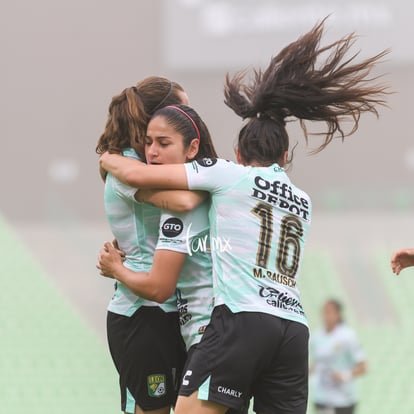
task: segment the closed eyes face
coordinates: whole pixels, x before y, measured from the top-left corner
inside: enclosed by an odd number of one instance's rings
[[[187,160],[187,152],[184,147],[184,137],[178,133],[166,122],[165,118],[161,116],[157,116],[150,121],[147,128],[147,134],[145,138],[145,156],[148,164],[170,164],[185,163]]]

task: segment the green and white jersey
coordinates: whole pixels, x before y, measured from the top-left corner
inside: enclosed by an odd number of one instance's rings
[[[215,306],[225,304],[234,312],[262,312],[308,325],[303,309],[297,284],[304,247],[311,219],[311,204],[309,196],[291,183],[283,168],[276,164],[266,167],[258,167],[244,166],[220,159],[202,159],[185,165],[189,188],[193,190],[203,190],[211,192],[211,207],[209,213],[211,232],[210,240],[213,262],[213,279]]]
[[[126,255],[125,266],[133,271],[142,272],[147,272],[151,269],[154,251],[157,241],[160,216],[160,209],[143,203],[138,203],[134,197],[137,189],[124,184],[109,173],[105,181],[104,200],[106,214],[113,234],[118,242],[120,249],[124,251]],[[162,305],[142,298],[136,295],[118,280],[115,285],[116,289],[108,307],[109,311],[130,317],[140,306],[159,306],[167,312],[176,311],[176,300],[175,296]],[[122,152],[124,156],[140,160],[134,149],[127,149]]]
[[[206,327],[209,323],[213,305],[212,263],[209,240],[209,225],[208,218],[209,202],[205,201],[190,212],[182,214],[176,214],[165,210],[162,214],[160,224],[159,240],[156,249],[163,249],[187,254],[183,267],[180,273],[176,291],[181,333],[188,349],[200,341]]]
[[[342,374],[351,372],[357,365],[365,360],[365,355],[355,334],[346,324],[342,323],[329,332],[323,329],[311,335],[310,346],[310,351],[313,367],[312,379],[311,380],[315,402],[321,404],[336,407],[344,407],[352,405],[357,402],[357,393],[355,380],[351,378],[342,382],[334,381],[333,374]]]

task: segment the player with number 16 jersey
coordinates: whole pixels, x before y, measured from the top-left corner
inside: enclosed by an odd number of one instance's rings
[[[257,167],[245,166],[222,160],[207,159],[186,164],[186,169],[189,188],[206,190],[212,193],[212,207],[210,211],[211,241],[212,248],[215,306],[226,304],[233,313],[242,312],[263,312],[307,325],[306,319],[301,302],[297,282],[306,239],[311,219],[311,201],[307,194],[293,185],[284,170],[276,163],[267,167]]]

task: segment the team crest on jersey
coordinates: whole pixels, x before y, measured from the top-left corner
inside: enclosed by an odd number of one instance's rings
[[[163,374],[154,374],[148,376],[147,379],[148,393],[150,397],[161,397],[165,395],[166,393],[166,376]]]
[[[217,163],[217,159],[215,158],[204,158],[196,160],[198,164],[204,167],[209,167],[215,165]]]
[[[183,223],[180,219],[175,217],[171,217],[164,222],[162,226],[162,232],[165,237],[172,238],[178,236],[183,230]]]

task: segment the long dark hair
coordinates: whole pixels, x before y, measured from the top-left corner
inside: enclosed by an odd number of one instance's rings
[[[337,134],[343,139],[357,130],[360,117],[363,112],[371,112],[378,116],[376,105],[385,105],[386,86],[376,83],[376,78],[369,78],[370,71],[389,51],[384,51],[359,63],[353,63],[358,53],[349,57],[345,56],[355,42],[356,34],[351,34],[325,47],[320,46],[325,19],[309,32],[282,50],[277,56],[273,58],[265,71],[255,70],[252,82],[245,82],[246,72],[242,71],[231,77],[227,75],[225,85],[225,103],[238,115],[247,121],[239,133],[238,146],[240,155],[245,163],[257,162],[263,165],[268,165],[278,161],[289,148],[289,139],[286,129],[286,121],[289,116],[299,119],[307,143],[309,135],[304,120],[326,122],[327,130],[317,135],[325,135],[324,141],[313,153],[323,150]],[[353,123],[350,132],[345,132],[340,124],[345,119]],[[318,67],[317,62],[323,53],[328,55]]]
[[[212,141],[210,133],[205,123],[193,108],[183,105],[173,105],[169,106],[166,106],[156,111],[153,117],[159,116],[164,118],[168,125],[169,125],[178,133],[184,137],[184,148],[187,148],[191,143],[193,139],[199,139],[199,149],[196,158],[216,158],[217,154]]]
[[[97,154],[101,154],[107,151],[114,153],[120,153],[124,148],[132,147],[136,149],[141,156],[143,156],[143,146],[147,125],[153,113],[159,108],[166,105],[181,103],[181,99],[180,92],[184,92],[183,88],[178,84],[162,77],[150,76],[139,82],[135,86],[124,89],[120,94],[113,97],[109,107],[107,120],[104,131],[100,137],[96,149]]]

